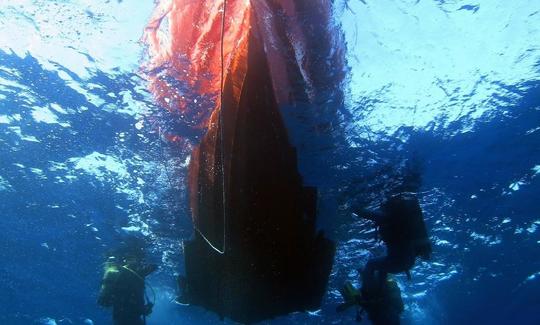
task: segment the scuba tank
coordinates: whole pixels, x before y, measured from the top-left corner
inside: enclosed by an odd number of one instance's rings
[[[116,263],[109,261],[104,264],[104,272],[100,289],[98,299],[98,304],[104,307],[111,307],[114,302],[114,287],[117,279],[120,273],[119,269]]]
[[[416,256],[426,260],[430,258],[432,251],[432,246],[427,231],[422,211],[417,198],[413,193],[400,193],[391,197],[382,205],[382,209],[388,217],[388,223],[380,228],[381,238],[386,242],[409,242],[413,244],[413,248]]]

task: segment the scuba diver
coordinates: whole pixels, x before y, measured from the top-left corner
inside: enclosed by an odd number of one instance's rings
[[[394,280],[387,278],[389,272],[393,274],[405,272],[410,279],[409,271],[413,267],[417,257],[427,260],[431,257],[432,248],[428,236],[419,202],[415,194],[411,192],[399,192],[398,194],[392,195],[382,204],[378,210],[355,210],[356,214],[366,219],[374,221],[378,230],[378,235],[387,246],[387,255],[383,257],[373,258],[368,261],[365,267],[361,272],[362,288],[358,291],[350,282],[346,282],[341,292],[345,302],[337,307],[337,311],[343,311],[353,306],[357,306],[357,321],[361,321],[363,312],[366,312],[372,323],[376,325],[395,325],[400,324],[400,315],[404,309],[400,288]]]
[[[141,248],[128,247],[117,250],[104,264],[104,273],[98,299],[98,304],[104,307],[112,307],[113,317],[113,323],[116,325],[142,325],[146,324],[146,317],[152,312],[153,302],[150,302],[146,294],[146,290],[145,277],[152,273],[157,269],[157,265],[144,263],[144,250]]]
[[[416,194],[421,186],[421,162],[414,157],[398,170],[397,174],[390,178],[387,186],[391,191],[377,209],[371,209],[353,208],[353,214],[374,222],[376,226],[376,236],[384,242],[387,252],[386,256],[371,258],[366,264],[363,270],[358,270],[360,274],[362,285],[361,289],[356,289],[350,282],[346,282],[341,292],[345,302],[338,306],[337,311],[343,311],[353,306],[357,307],[357,320],[360,321],[364,310],[374,325],[396,325],[400,323],[400,315],[404,309],[400,289],[395,280],[388,278],[388,274],[394,274],[405,272],[410,280],[410,271],[414,265],[418,256],[425,261],[431,258],[432,248],[425,224],[422,211]]]
[[[378,211],[360,210],[355,213],[366,219],[374,221],[378,229],[378,234],[387,247],[387,256],[370,259],[367,263],[362,273],[363,282],[367,285],[384,284],[388,273],[394,274],[403,272],[407,273],[408,278],[410,278],[410,270],[414,265],[417,257],[427,260],[431,258],[432,249],[419,203],[418,199],[414,193],[408,192],[401,192],[391,196],[382,205]],[[369,290],[365,285],[362,289]]]

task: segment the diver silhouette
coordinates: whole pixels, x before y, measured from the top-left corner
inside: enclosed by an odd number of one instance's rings
[[[430,259],[432,248],[427,232],[421,208],[416,194],[412,192],[399,192],[395,195],[390,195],[377,210],[356,209],[355,214],[375,222],[377,229],[377,234],[387,247],[387,256],[371,258],[361,272],[362,286],[360,290],[356,289],[350,282],[346,282],[341,292],[345,302],[337,307],[338,312],[353,306],[357,307],[357,321],[361,321],[363,312],[366,312],[369,319],[374,325],[400,325],[400,316],[404,309],[400,289],[395,280],[387,278],[389,272],[393,274],[404,272],[410,277],[409,271],[414,265],[417,257],[424,259]]]
[[[146,324],[146,317],[152,312],[153,302],[150,302],[145,291],[146,286],[144,278],[157,269],[157,265],[153,264],[149,264],[144,261],[144,250],[139,247],[123,247],[112,254],[104,264],[104,273],[98,299],[98,304],[104,307],[112,307],[113,321],[114,325],[142,325]]]
[[[385,283],[388,272],[394,274],[404,272],[410,277],[410,269],[414,266],[416,258],[419,257],[425,260],[430,259],[432,248],[427,232],[421,208],[417,196],[411,192],[400,192],[387,198],[378,210],[362,210],[355,212],[362,217],[374,221],[378,230],[378,234],[387,247],[387,256],[370,259],[362,272],[362,277],[364,285],[363,290],[370,290],[369,286],[373,285],[377,286]]]

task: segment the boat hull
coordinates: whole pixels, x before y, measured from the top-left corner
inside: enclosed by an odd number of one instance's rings
[[[230,68],[227,72],[223,90],[222,104],[212,115],[207,133],[193,152],[189,168],[190,176],[190,200],[196,234],[194,239],[185,243],[186,291],[190,303],[202,306],[241,323],[252,323],[292,312],[319,308],[331,269],[335,249],[334,244],[316,229],[317,192],[314,187],[304,187],[298,170],[296,152],[290,143],[274,91],[270,68],[259,32],[254,23],[248,35],[232,56]]]

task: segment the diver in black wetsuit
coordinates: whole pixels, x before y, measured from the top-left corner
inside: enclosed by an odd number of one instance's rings
[[[157,269],[157,265],[153,264],[148,264],[144,262],[144,254],[140,251],[135,250],[125,253],[115,254],[118,256],[111,256],[105,264],[104,273],[98,300],[98,304],[105,307],[112,307],[113,311],[113,323],[116,325],[144,325],[146,322],[146,317],[151,313],[153,305],[146,296],[145,291],[145,277],[152,273]]]
[[[361,210],[355,213],[365,218],[374,221],[378,228],[378,232],[381,238],[387,247],[387,256],[370,259],[362,272],[362,276],[364,284],[363,290],[370,290],[371,285],[377,286],[385,283],[386,279],[388,273],[397,273],[406,272],[409,277],[409,270],[414,266],[416,258],[429,259],[432,251],[431,244],[427,234],[422,212],[416,194],[404,192],[406,193],[399,193],[388,198],[385,203],[381,205],[380,209],[376,211]]]
[[[362,288],[358,291],[350,282],[346,282],[341,292],[345,302],[339,306],[336,311],[342,311],[352,306],[358,306],[357,321],[361,320],[362,312],[366,312],[371,322],[376,325],[400,325],[400,316],[404,308],[400,290],[395,281],[387,278],[387,273],[395,273],[408,272],[414,265],[417,256],[429,260],[431,253],[431,244],[428,237],[422,213],[417,197],[412,192],[402,192],[388,198],[381,206],[379,210],[374,211],[366,210],[358,210],[354,213],[375,222],[378,228],[378,233],[387,247],[387,256],[370,259],[361,273],[362,279]]]

